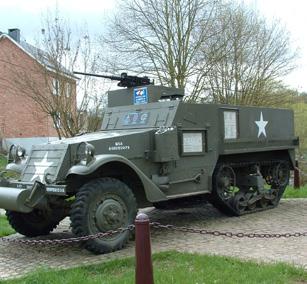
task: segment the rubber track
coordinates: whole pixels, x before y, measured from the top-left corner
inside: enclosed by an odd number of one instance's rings
[[[272,209],[278,206],[280,199],[285,189],[286,188],[284,188],[281,193],[277,202],[273,205],[268,205],[264,208],[258,207],[252,210],[246,210],[243,212],[238,213],[237,211],[232,208],[233,207],[228,204],[223,202],[215,192],[213,193],[211,198],[209,200],[215,207],[225,214],[229,216],[240,216],[257,212],[264,211],[270,209]],[[226,163],[222,165],[233,167],[231,168],[238,168],[242,167],[251,166],[255,164],[254,162],[241,162],[239,163]],[[257,163],[261,166],[263,166],[272,165],[276,163],[285,162],[285,160],[273,160],[271,161],[264,161]],[[217,165],[221,167],[222,164]]]

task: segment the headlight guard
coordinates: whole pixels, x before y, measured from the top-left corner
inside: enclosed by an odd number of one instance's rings
[[[77,162],[79,162],[87,164],[94,159],[95,153],[95,147],[91,144],[86,142],[82,142],[78,145],[76,153],[76,158]]]

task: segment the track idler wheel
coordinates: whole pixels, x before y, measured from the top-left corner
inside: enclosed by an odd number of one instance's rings
[[[283,194],[289,182],[290,174],[290,170],[289,163],[286,161],[282,161],[276,164],[275,164],[273,168],[272,167],[273,175],[273,182],[271,186],[270,195],[270,202],[273,206],[277,206],[281,197]]]

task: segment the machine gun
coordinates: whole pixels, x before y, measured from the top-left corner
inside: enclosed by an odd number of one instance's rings
[[[143,86],[147,85],[154,84],[149,78],[145,76],[146,77],[131,76],[126,73],[121,73],[121,75],[119,76],[112,76],[104,75],[89,73],[79,72],[75,71],[72,73],[76,74],[81,75],[98,77],[105,78],[112,80],[119,81],[119,82],[117,85],[117,86],[122,87],[127,87],[127,88],[139,86]]]

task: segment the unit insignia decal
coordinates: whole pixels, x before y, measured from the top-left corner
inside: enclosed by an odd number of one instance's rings
[[[143,104],[147,104],[148,102],[148,92],[147,87],[141,87],[143,88],[138,88],[134,89],[134,104],[136,105]]]
[[[258,139],[261,135],[262,134],[266,137],[267,137],[266,133],[266,129],[265,128],[268,123],[268,121],[264,121],[263,119],[263,115],[262,112],[261,112],[259,121],[255,121],[256,125],[257,123],[258,129]]]

